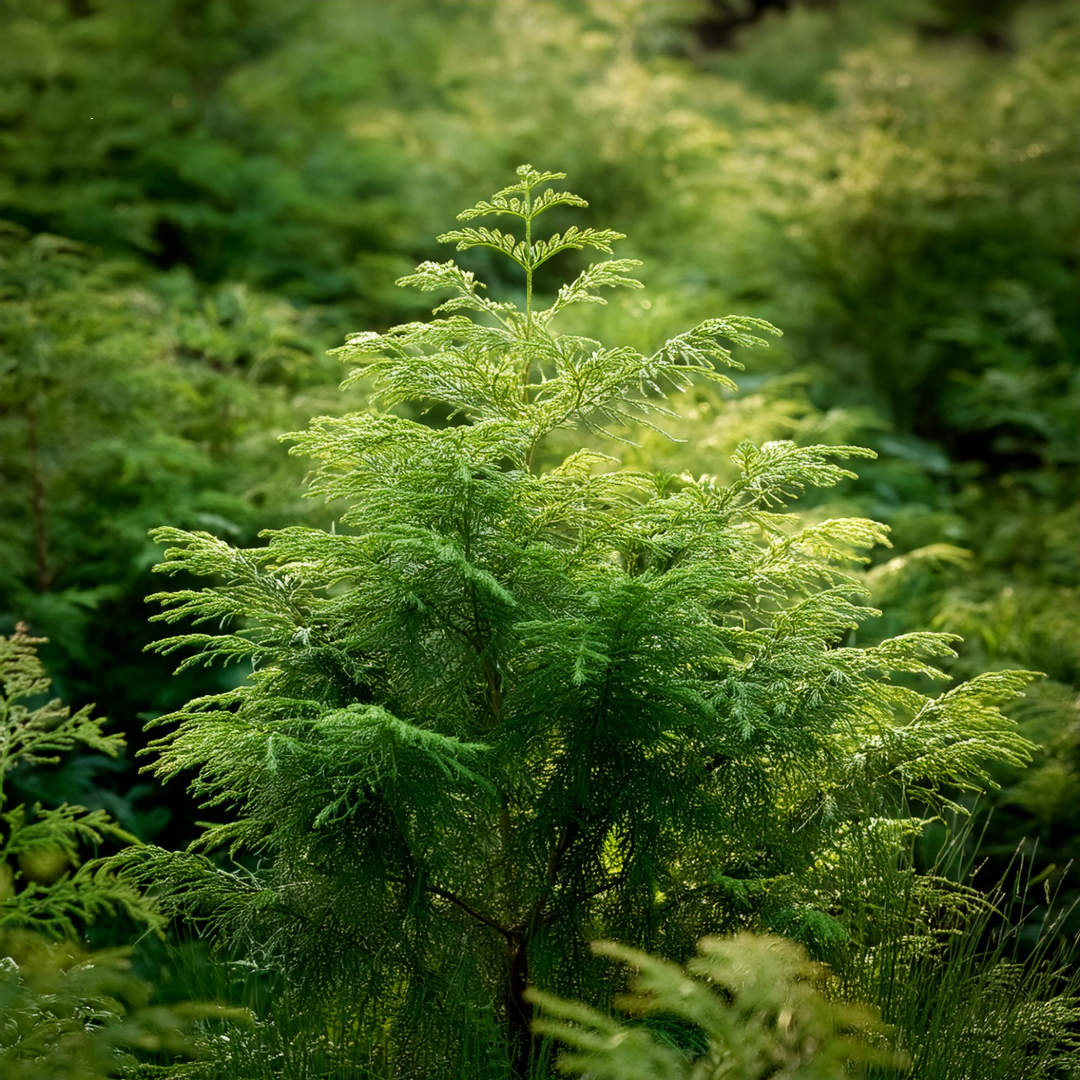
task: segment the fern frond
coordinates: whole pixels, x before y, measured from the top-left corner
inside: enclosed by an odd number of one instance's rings
[[[534,241],[528,252],[528,268],[534,270],[558,253],[568,250],[579,250],[589,247],[611,254],[612,250],[611,244],[617,240],[624,239],[626,235],[613,230],[588,228],[582,229],[572,226],[562,233],[556,233],[545,240]]]
[[[529,164],[521,164],[514,170],[519,178],[517,182],[501,189],[492,198],[499,199],[517,193],[528,193],[534,187],[556,180],[566,179],[566,174],[561,172],[537,171]]]
[[[533,219],[545,210],[554,206],[567,205],[579,208],[588,207],[588,202],[579,196],[570,192],[556,192],[550,189],[546,190],[537,198],[531,202],[521,199],[509,197],[513,192],[522,192],[529,190],[523,185],[505,189],[488,200],[482,200],[470,208],[461,212],[457,216],[458,220],[467,221],[491,214],[503,214],[516,216],[525,220]],[[530,183],[529,187],[555,179],[565,178],[565,174],[552,174],[532,174],[539,178]]]
[[[473,273],[462,269],[451,260],[444,263],[428,261],[419,265],[413,274],[402,277],[395,283],[400,287],[411,287],[426,291],[453,289],[459,294],[435,307],[435,313],[474,310],[489,314],[501,320],[509,313],[518,311],[516,305],[509,301],[494,301],[480,294],[478,290],[486,288],[483,282],[478,281]]]

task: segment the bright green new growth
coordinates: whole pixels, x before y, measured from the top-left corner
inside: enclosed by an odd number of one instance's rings
[[[128,857],[171,907],[289,974],[291,993],[350,1003],[358,1052],[385,1054],[397,1075],[461,1076],[463,1047],[504,1047],[522,1076],[534,1051],[527,986],[603,1004],[612,976],[588,954],[587,941],[603,935],[684,959],[700,936],[746,925],[773,926],[818,948],[849,933],[834,867],[861,850],[892,859],[920,823],[893,821],[911,794],[935,807],[956,806],[947,791],[988,785],[988,762],[1024,763],[1031,749],[996,706],[1021,692],[1029,674],[997,671],[935,697],[917,689],[952,652],[950,635],[914,633],[863,649],[843,642],[873,612],[842,563],[885,539],[885,527],[861,518],[801,524],[784,506],[807,487],[827,487],[853,475],[838,462],[870,453],[855,447],[741,444],[735,482],[631,472],[591,448],[534,472],[534,454],[561,427],[620,439],[627,419],[650,423],[667,412],[662,392],[739,365],[725,344],[761,346],[769,324],[741,317],[708,320],[648,354],[555,330],[559,314],[578,303],[603,303],[600,287],[639,287],[625,258],[593,264],[537,308],[533,271],[566,248],[611,251],[617,232],[569,228],[545,240],[533,237],[541,213],[586,205],[579,196],[539,189],[562,176],[520,167],[517,182],[460,216],[505,215],[523,223],[523,237],[471,226],[441,239],[500,251],[525,272],[525,307],[486,297],[476,276],[452,263],[425,263],[401,283],[451,293],[431,321],[351,336],[340,352],[385,403],[443,404],[458,422],[439,430],[388,412],[317,418],[292,451],[316,458],[310,494],[340,500],[342,533],[295,527],[269,533],[267,547],[240,551],[207,534],[158,529],[169,550],[159,571],[217,579],[206,587],[158,594],[165,621],[215,622],[218,633],[183,633],[158,643],[161,651],[196,650],[183,664],[250,660],[254,673],[238,689],[197,699],[161,721],[175,726],[155,744],[163,780],[193,769],[192,792],[222,815],[198,846],[226,850],[237,863],[142,848]]]

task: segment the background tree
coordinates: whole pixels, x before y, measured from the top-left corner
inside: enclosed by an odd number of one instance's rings
[[[253,539],[260,525],[304,513],[300,498],[285,495],[287,482],[296,486],[303,472],[281,458],[267,468],[276,435],[267,426],[275,415],[281,425],[300,420],[320,395],[309,388],[320,366],[305,354],[312,339],[295,308],[237,285],[204,293],[184,272],[149,275],[136,263],[111,259],[71,239],[27,232],[10,224],[0,228],[0,610],[54,631],[45,653],[61,672],[57,687],[78,700],[99,694],[121,718],[162,711],[183,701],[186,688],[169,686],[167,664],[148,664],[140,649],[150,640],[142,605],[156,551],[146,533],[168,505],[179,521]],[[169,826],[169,809],[149,804],[147,785],[133,788],[125,763],[97,755],[70,755],[57,771],[21,773],[14,781],[27,799],[45,796],[105,809],[143,837]]]

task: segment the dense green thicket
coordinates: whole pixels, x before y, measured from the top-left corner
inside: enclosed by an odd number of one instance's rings
[[[96,250],[47,234],[30,235],[9,224],[0,237],[0,605],[11,619],[25,619],[53,634],[50,656],[61,670],[61,691],[84,701],[100,699],[137,729],[136,714],[171,708],[184,690],[168,686],[168,667],[147,663],[139,651],[151,640],[142,607],[155,554],[146,533],[167,510],[191,527],[213,527],[236,537],[253,537],[260,526],[303,512],[286,488],[303,474],[276,454],[273,426],[299,421],[323,396],[316,382],[327,370],[309,355],[312,340],[292,306],[235,284],[204,292],[186,272],[150,273],[138,263],[104,260]],[[58,797],[110,807],[128,827],[146,836],[164,825],[169,812],[131,796],[119,800],[100,786],[111,764],[99,758],[74,762],[47,781]]]
[[[402,4],[306,4],[293,0],[172,0],[147,6],[137,0],[79,5],[54,1],[6,4],[2,17],[6,59],[0,79],[0,113],[6,177],[0,190],[0,214],[34,231],[56,232],[117,252],[146,254],[158,266],[187,265],[202,282],[241,280],[304,300],[356,304],[369,318],[379,307],[387,264],[393,269],[412,236],[403,230],[401,197],[412,159],[390,140],[364,137],[364,113],[388,101],[426,101],[430,93],[415,75],[434,53],[441,5],[408,0]]]
[[[420,315],[423,299],[389,284],[418,260],[442,258],[430,237],[457,207],[521,160],[542,155],[571,171],[599,217],[633,226],[623,254],[644,259],[650,288],[563,313],[566,332],[631,345],[641,353],[718,310],[739,310],[784,326],[786,336],[757,358],[737,391],[699,384],[687,393],[675,444],[642,430],[619,453],[625,468],[739,480],[731,456],[741,441],[871,445],[879,454],[839,489],[810,490],[801,503],[807,524],[855,515],[888,522],[894,547],[858,573],[885,616],[864,620],[844,644],[872,648],[888,637],[928,628],[965,637],[944,666],[959,679],[1014,666],[1047,673],[1008,712],[1041,748],[1027,772],[991,766],[1002,787],[981,850],[993,859],[978,880],[988,888],[1020,841],[1039,844],[1034,870],[1076,895],[1067,861],[1080,853],[1080,578],[1078,481],[1080,209],[1074,182],[1080,163],[1080,22],[1069,0],[737,3],[545,0],[326,0],[47,1],[12,0],[0,15],[0,463],[0,632],[30,620],[63,695],[79,706],[94,700],[141,746],[138,718],[169,712],[196,693],[230,692],[237,671],[190,670],[169,681],[167,661],[141,651],[154,636],[141,605],[156,556],[145,530],[164,521],[252,546],[260,529],[299,521],[326,526],[329,514],[296,498],[303,465],[275,446],[277,433],[343,405],[329,394],[333,365],[318,354],[359,325],[383,328]],[[133,777],[130,762],[74,752],[53,770],[17,770],[8,785],[14,800],[106,808],[130,831],[172,845],[192,835],[192,807]],[[274,1022],[235,1040],[237,1077],[289,1056],[309,1027],[278,1005]],[[1004,1004],[989,989],[926,1043],[943,1069],[986,1071],[943,1052]],[[494,253],[475,248],[465,264],[524,308],[524,287]],[[533,468],[546,472],[581,443],[555,431],[535,452]],[[535,303],[551,304],[562,279],[547,265],[534,274]],[[911,1016],[933,999],[934,975],[911,977]],[[851,971],[843,992],[865,1000],[874,992]],[[446,427],[452,407],[437,405],[424,415],[436,431]],[[925,866],[940,827],[926,830],[917,861]],[[346,408],[356,408],[371,388],[360,382]],[[1019,962],[1037,929],[1016,940]]]

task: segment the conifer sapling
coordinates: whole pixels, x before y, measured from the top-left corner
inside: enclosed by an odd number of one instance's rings
[[[208,578],[208,585],[157,594],[165,622],[214,622],[211,633],[185,632],[157,643],[161,651],[190,650],[182,665],[245,662],[253,669],[242,686],[196,699],[167,718],[153,768],[163,781],[193,770],[192,791],[221,817],[187,853],[140,849],[127,858],[170,907],[288,973],[290,992],[319,1003],[345,999],[387,1037],[397,1075],[458,1075],[464,1046],[500,1039],[522,1076],[535,1049],[528,987],[604,1004],[611,974],[588,950],[589,940],[607,936],[683,960],[701,935],[749,924],[777,926],[807,942],[844,932],[844,911],[830,907],[828,867],[864,837],[899,846],[906,832],[892,820],[911,795],[932,806],[955,805],[946,791],[987,785],[989,761],[1024,763],[1030,748],[995,706],[1021,691],[1028,674],[998,671],[934,696],[911,687],[952,653],[949,635],[915,632],[865,649],[842,643],[872,612],[844,564],[887,537],[883,525],[857,518],[802,524],[784,507],[806,487],[827,487],[853,475],[843,463],[869,451],[778,442],[738,447],[735,482],[631,472],[593,446],[618,446],[632,423],[663,424],[669,394],[705,377],[732,388],[733,348],[760,347],[775,330],[759,318],[710,318],[648,353],[559,330],[560,316],[612,289],[637,289],[636,260],[612,257],[588,266],[541,304],[534,276],[549,260],[586,247],[612,256],[619,232],[573,226],[542,238],[542,215],[585,207],[585,199],[550,186],[564,176],[521,166],[512,184],[459,216],[466,224],[440,238],[462,251],[480,247],[504,257],[524,278],[519,300],[491,297],[474,273],[452,262],[425,262],[399,284],[443,294],[433,319],[350,336],[339,355],[356,366],[345,384],[372,379],[381,410],[315,419],[291,449],[316,460],[310,492],[340,505],[340,531],[294,527],[268,533],[266,547],[240,550],[206,533],[158,529],[168,549],[160,572]],[[391,410],[398,405],[440,406],[452,421],[439,429]],[[559,429],[579,430],[590,445],[548,465]],[[515,232],[470,222],[508,218]]]

